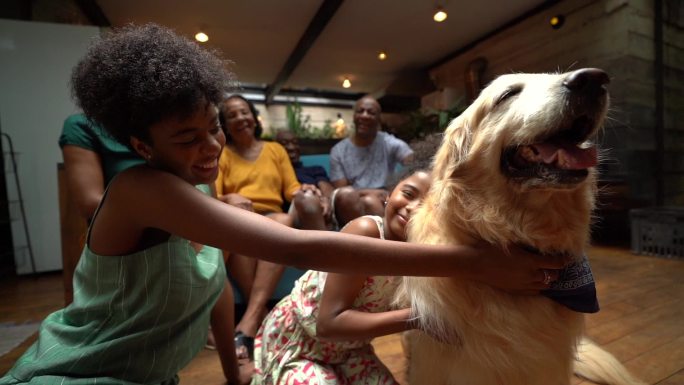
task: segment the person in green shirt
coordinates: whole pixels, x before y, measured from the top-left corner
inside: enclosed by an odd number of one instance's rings
[[[116,174],[130,167],[144,163],[144,159],[128,147],[118,142],[98,126],[91,122],[82,114],[73,114],[64,121],[63,129],[58,142],[63,154],[64,166],[68,192],[76,207],[83,218],[89,221],[101,199],[105,188]]]
[[[58,143],[62,151],[63,159],[63,177],[66,187],[66,194],[68,202],[63,209],[75,211],[74,215],[63,213],[65,220],[81,222],[66,228],[75,230],[71,232],[62,232],[62,242],[76,247],[68,247],[67,250],[79,250],[83,245],[85,238],[85,231],[76,233],[76,229],[83,229],[90,221],[104,193],[106,187],[114,176],[127,168],[144,163],[144,159],[128,147],[116,141],[104,130],[87,119],[83,113],[71,115],[65,119]],[[73,276],[78,260],[79,255],[74,252],[65,252],[63,256],[63,271],[65,290],[65,303],[70,303],[73,298]],[[78,218],[82,218],[82,222]]]

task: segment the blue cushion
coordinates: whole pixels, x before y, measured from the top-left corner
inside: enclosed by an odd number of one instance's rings
[[[330,158],[329,154],[317,154],[313,155],[301,155],[300,160],[304,166],[310,167],[311,166],[322,166],[325,170],[329,177],[330,173]]]
[[[316,154],[314,155],[304,155],[300,156],[300,160],[304,166],[310,167],[311,166],[322,166],[330,178],[330,158],[329,154]],[[404,167],[401,163],[397,163],[394,172],[398,174],[404,171]]]
[[[305,270],[296,269],[296,268],[287,266],[271,298],[274,300],[278,300],[290,294],[294,286],[295,281],[304,274]],[[229,280],[233,288],[235,304],[242,304],[247,305],[237,286],[234,279],[230,278]]]

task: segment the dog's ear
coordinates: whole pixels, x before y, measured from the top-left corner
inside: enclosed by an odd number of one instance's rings
[[[451,178],[465,160],[467,158],[471,143],[472,134],[467,119],[462,115],[452,121],[446,129],[442,143],[434,158],[433,173],[435,180],[447,180]]]
[[[442,144],[435,156],[433,167],[434,181],[445,181],[456,176],[459,170],[468,159],[476,131],[489,112],[492,108],[492,98],[484,89],[479,97],[462,113],[450,123],[445,131]]]

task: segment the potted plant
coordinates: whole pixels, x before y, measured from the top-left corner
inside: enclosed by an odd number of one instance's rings
[[[286,115],[287,129],[294,133],[298,139],[302,155],[317,154],[328,154],[330,150],[340,139],[334,138],[335,129],[329,119],[325,120],[323,126],[320,127],[311,125],[309,115],[304,115],[302,111],[302,106],[297,102],[286,105]]]
[[[419,109],[412,111],[406,113],[406,118],[405,123],[395,128],[393,132],[396,136],[407,142],[410,142],[417,139],[421,139],[432,133],[439,132],[443,132],[451,121],[462,113],[466,108],[461,100],[458,100],[448,108],[443,110],[431,109]]]

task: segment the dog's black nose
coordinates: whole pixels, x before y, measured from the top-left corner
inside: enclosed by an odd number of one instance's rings
[[[601,94],[606,92],[606,86],[610,81],[608,74],[601,69],[593,68],[585,68],[573,72],[568,75],[563,82],[563,86],[567,88],[568,90],[576,92],[586,92],[594,94]]]

